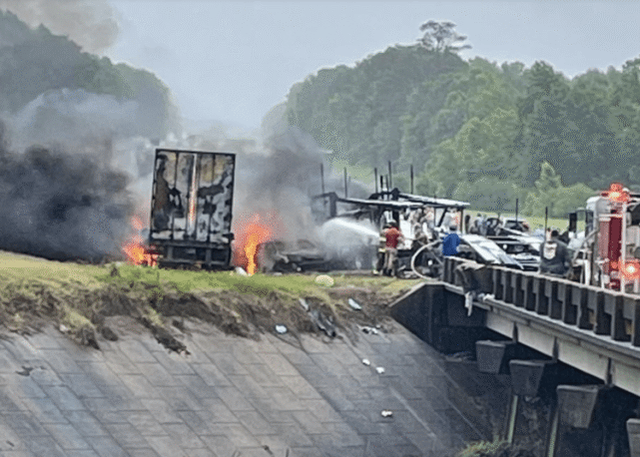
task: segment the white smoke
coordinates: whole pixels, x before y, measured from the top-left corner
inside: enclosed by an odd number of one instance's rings
[[[67,36],[86,51],[92,53],[101,53],[112,45],[115,41],[119,32],[119,27],[116,19],[114,10],[107,0],[0,0],[0,10],[10,11],[23,21],[32,27],[36,27],[42,24],[51,30],[54,34]]]

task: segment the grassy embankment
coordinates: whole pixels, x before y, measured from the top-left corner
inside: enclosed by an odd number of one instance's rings
[[[313,325],[299,303],[301,297],[335,321],[337,325],[347,325],[350,318],[363,323],[373,323],[382,318],[386,312],[382,306],[417,282],[383,277],[362,277],[331,274],[335,285],[328,287],[315,283],[316,275],[256,275],[249,277],[230,272],[182,271],[133,266],[124,264],[103,266],[85,265],[69,262],[54,262],[10,253],[0,252],[0,322],[12,331],[27,331],[51,322],[76,334],[85,329],[101,332],[110,316],[129,315],[153,330],[164,326],[174,317],[194,317],[209,322],[225,331],[245,336],[272,329],[275,323],[284,323],[293,331],[314,331]],[[347,298],[355,298],[366,308],[361,312],[355,312],[348,305]]]

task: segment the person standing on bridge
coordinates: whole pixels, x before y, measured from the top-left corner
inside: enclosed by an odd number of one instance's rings
[[[458,253],[457,249],[461,242],[460,237],[457,232],[457,227],[455,224],[450,226],[450,233],[443,239],[442,244],[442,250],[443,256],[454,256]]]
[[[558,230],[554,229],[550,232],[548,239],[542,244],[539,272],[543,274],[550,274],[564,277],[567,273],[571,265],[571,253],[566,244],[559,239],[559,234]]]

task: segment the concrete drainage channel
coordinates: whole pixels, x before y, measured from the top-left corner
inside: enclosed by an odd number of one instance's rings
[[[443,370],[451,388],[448,398],[454,408],[483,436],[497,437],[543,457],[640,457],[640,426],[638,397],[562,363],[555,357],[548,357],[519,343],[517,333],[510,339],[483,327],[487,315],[482,309],[465,306],[465,296],[450,291],[441,283],[433,282],[418,285],[391,305],[391,315],[400,323],[430,345],[445,355]]]
[[[305,456],[409,456],[440,457],[452,455],[470,441],[490,438],[490,427],[479,427],[467,419],[462,406],[448,397],[459,387],[447,372],[441,355],[391,319],[375,331],[358,331],[355,339],[302,334],[294,345],[286,335],[264,334],[257,340],[224,334],[207,324],[186,319],[183,340],[190,354],[170,352],[134,322],[116,341],[100,340],[100,350],[79,346],[53,328],[28,336],[10,334],[0,340],[0,455],[6,457],[63,456],[103,457],[110,456],[156,457]]]

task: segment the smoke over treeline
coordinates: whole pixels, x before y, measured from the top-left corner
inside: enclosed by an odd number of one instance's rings
[[[56,36],[43,26],[33,30],[13,14],[1,10],[6,5],[23,17],[32,13],[31,23],[51,11],[48,7],[38,8],[39,2],[16,3],[0,0],[0,175],[0,203],[3,207],[0,222],[0,249],[12,250],[60,260],[82,259],[96,261],[119,256],[129,233],[130,216],[134,213],[146,213],[150,206],[154,146],[238,153],[235,186],[234,232],[243,221],[255,214],[264,216],[275,215],[278,239],[313,239],[318,226],[311,212],[311,196],[321,193],[320,166],[326,155],[310,136],[297,129],[280,125],[262,147],[253,142],[231,141],[223,133],[212,140],[206,136],[188,137],[179,133],[176,108],[171,103],[169,89],[152,74],[82,52],[80,46],[65,37]],[[325,190],[343,192],[341,176],[332,177],[325,167]],[[65,5],[78,7],[80,18],[90,3],[69,0]],[[350,195],[365,195],[353,185],[349,190]]]
[[[80,259],[96,261],[120,256],[122,245],[130,234],[130,218],[136,210],[132,185],[152,154],[151,143],[177,130],[177,111],[171,101],[168,88],[153,74],[83,52],[80,46],[66,37],[54,35],[46,26],[29,27],[17,15],[35,25],[40,21],[62,27],[55,30],[79,39],[86,50],[110,45],[118,29],[100,9],[109,6],[104,2],[70,0],[62,2],[0,0],[0,157],[0,248],[62,260]],[[5,7],[16,13],[1,11]]]
[[[56,36],[44,25],[32,30],[13,13],[2,11],[0,2],[0,82],[0,112],[11,115],[17,113],[43,95],[50,97],[65,91],[71,92],[82,91],[97,95],[102,95],[118,102],[130,101],[135,103],[129,120],[135,133],[151,138],[162,138],[177,127],[177,110],[171,100],[169,89],[153,74],[143,70],[134,69],[124,64],[114,64],[106,57],[101,58],[82,51],[76,43],[63,36]],[[64,4],[66,9],[80,2],[50,2],[54,5]],[[91,110],[98,111],[100,107],[96,106]],[[34,6],[30,1],[24,4]],[[48,3],[44,1],[35,3]]]
[[[11,11],[27,25],[34,27],[44,24],[55,34],[67,36],[82,47],[86,52],[98,53],[104,50],[114,43],[119,31],[119,27],[114,15],[114,11],[110,4],[105,0],[0,0],[0,9]]]

